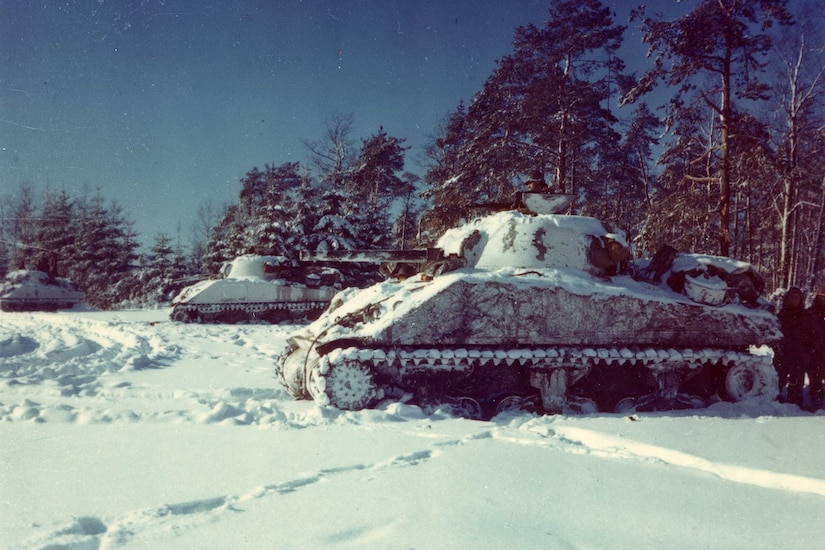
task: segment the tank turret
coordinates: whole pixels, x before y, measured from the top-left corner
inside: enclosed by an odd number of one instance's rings
[[[224,264],[217,279],[203,280],[183,289],[173,300],[170,318],[175,321],[188,322],[227,322],[258,321],[275,323],[282,322],[296,322],[314,319],[327,307],[331,299],[339,289],[340,274],[336,270],[328,268],[300,269],[304,279],[303,283],[292,282],[296,274],[285,257],[276,256],[244,255]]]
[[[365,289],[347,289],[336,296],[324,316],[288,337],[288,346],[276,363],[276,375],[291,394],[346,410],[374,406],[383,399],[405,400],[427,407],[449,404],[462,415],[483,419],[513,407],[549,413],[667,409],[705,406],[714,400],[775,399],[778,384],[769,353],[758,346],[774,344],[781,336],[777,319],[758,295],[762,279],[749,264],[729,259],[664,251],[649,260],[633,260],[623,233],[589,217],[504,211],[480,218],[444,234],[434,249],[423,251],[357,251],[351,257],[380,260],[396,253],[390,264],[416,266],[415,276],[395,277]]]

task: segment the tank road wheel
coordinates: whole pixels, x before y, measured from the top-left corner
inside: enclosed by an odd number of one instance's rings
[[[526,396],[514,395],[510,395],[500,399],[496,405],[495,414],[508,413],[533,413],[537,411],[540,400],[540,395],[530,395]]]
[[[483,411],[479,402],[471,397],[460,397],[451,402],[454,414],[463,418],[474,420],[483,420]]]
[[[621,414],[628,414],[636,412],[636,399],[633,397],[626,397],[619,400],[616,404],[613,412]]]
[[[736,402],[754,398],[760,398],[771,401],[777,393],[777,383],[772,369],[767,369],[758,363],[736,363],[725,374],[724,385],[725,394],[729,401]]]
[[[309,392],[315,400],[322,404],[327,404],[343,410],[359,410],[365,408],[379,396],[378,387],[374,380],[374,376],[369,366],[355,361],[346,361],[342,363],[330,365],[327,374],[321,374],[319,369],[315,368],[310,373],[308,384]]]
[[[613,410],[613,412],[621,414],[629,414],[637,412],[648,412],[656,410],[656,398],[655,394],[644,394],[646,395],[634,396],[630,396],[620,399],[616,404]]]
[[[170,318],[172,321],[179,322],[187,323],[192,322],[195,318],[197,314],[196,312],[187,310],[183,308],[174,306],[170,314]]]
[[[249,322],[249,314],[243,309],[230,308],[222,311],[216,316],[216,320],[220,323],[229,324],[237,324]]]
[[[584,397],[574,397],[566,400],[562,412],[565,414],[572,414],[579,415],[594,414],[599,412],[598,405],[591,399]]]

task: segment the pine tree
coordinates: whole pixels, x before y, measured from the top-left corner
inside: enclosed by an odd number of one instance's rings
[[[319,188],[313,185],[311,179],[307,176],[302,179],[301,185],[295,190],[292,210],[288,217],[288,237],[287,246],[297,260],[302,252],[315,250],[321,238],[316,233],[316,229],[321,213],[320,197],[321,193]]]
[[[141,255],[139,262],[140,266],[133,275],[137,286],[133,290],[131,298],[137,300],[140,304],[153,306],[170,301],[182,287],[180,280],[186,275],[184,256],[179,246],[173,246],[172,240],[164,233],[158,233],[148,253]]]
[[[516,30],[513,53],[502,58],[462,117],[461,105],[449,120],[444,133],[429,150],[433,165],[425,178],[434,202],[435,216],[427,216],[431,223],[443,226],[460,217],[463,209],[475,203],[511,201],[520,176],[535,167],[553,175],[554,183],[564,191],[603,195],[604,174],[615,160],[620,135],[613,129],[617,122],[608,105],[618,86],[626,84],[623,62],[615,55],[622,41],[623,26],[613,24],[610,10],[596,0],[567,0],[552,3],[545,26],[527,25]]]
[[[335,189],[329,189],[322,193],[318,209],[318,219],[310,234],[311,238],[308,244],[313,248],[309,250],[323,252],[331,251],[352,250],[357,248],[360,243],[359,236],[356,228],[343,214],[345,206],[349,199],[343,192]]]
[[[62,191],[47,193],[39,216],[35,222],[35,239],[32,259],[35,265],[42,271],[48,272],[52,277],[63,275],[66,269],[66,265],[72,254],[73,237],[74,207],[66,192]]]
[[[102,196],[97,195],[89,199],[80,200],[78,206],[78,219],[75,227],[77,232],[74,236],[74,251],[68,277],[86,291],[86,302],[97,307],[108,308],[122,301],[133,297],[134,283],[130,276],[137,257],[138,244],[131,222],[124,217],[121,207],[114,200],[107,207]]]
[[[402,145],[405,140],[389,136],[381,126],[377,132],[362,142],[362,146],[354,166],[345,181],[344,190],[348,194],[350,208],[358,237],[365,249],[389,246],[391,233],[390,210],[393,203],[409,186],[402,178],[405,160],[405,151],[409,148]]]
[[[236,254],[252,252],[265,255],[291,255],[288,249],[290,213],[294,192],[301,184],[301,178],[299,174],[300,164],[296,162],[288,162],[278,166],[266,165],[264,173],[254,169],[242,180],[239,214],[243,217],[244,232],[242,248],[236,250]]]
[[[30,185],[21,185],[12,212],[11,236],[12,244],[12,269],[19,269],[34,268],[36,248],[36,229],[35,220],[37,208],[33,191]]]
[[[424,179],[425,190],[421,195],[431,203],[431,207],[424,215],[423,224],[427,233],[424,237],[425,241],[432,242],[447,229],[457,225],[462,213],[458,206],[463,204],[465,200],[464,193],[471,185],[467,180],[472,169],[468,166],[466,153],[469,149],[469,142],[472,138],[463,101],[461,100],[455,110],[447,117],[439,136],[432,139],[425,147],[426,157],[429,163]]]
[[[417,184],[420,178],[414,174],[406,173],[404,175],[405,188],[401,194],[401,201],[400,210],[393,224],[392,231],[392,245],[396,248],[406,249],[413,245],[423,244],[418,242],[418,224],[421,208],[421,204],[416,195],[417,189]]]
[[[202,271],[206,274],[217,274],[224,262],[228,261],[236,257],[238,244],[237,231],[242,229],[237,221],[240,217],[238,205],[226,205],[223,213],[219,218],[217,222],[210,232]]]
[[[635,109],[628,124],[624,127],[623,136],[606,176],[604,191],[601,197],[591,194],[583,209],[583,213],[593,212],[596,217],[614,221],[618,226],[625,229],[632,238],[644,222],[651,204],[651,194],[656,178],[651,171],[654,164],[653,147],[658,144],[658,138],[661,128],[661,121],[653,114],[645,103],[641,103]]]
[[[700,159],[715,150],[719,151],[718,164],[711,173],[697,174],[688,169],[685,178],[698,182],[707,182],[717,185],[718,222],[718,253],[729,255],[731,243],[732,147],[731,142],[735,135],[731,132],[737,100],[756,100],[765,98],[766,85],[758,78],[765,64],[762,60],[771,45],[771,37],[765,32],[774,22],[790,23],[790,15],[785,8],[787,0],[702,0],[691,13],[671,21],[646,17],[644,7],[633,11],[631,19],[640,21],[644,41],[655,54],[654,67],[644,74],[638,85],[628,92],[625,101],[632,101],[662,82],[675,90],[670,103],[670,120],[674,120],[680,110],[700,103],[710,108],[718,118],[719,140],[705,148],[701,155],[691,159],[701,165]]]

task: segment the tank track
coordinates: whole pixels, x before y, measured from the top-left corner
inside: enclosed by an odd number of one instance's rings
[[[392,349],[348,347],[331,350],[308,367],[307,390],[317,401],[344,409],[358,409],[369,406],[386,395],[398,394],[398,386],[408,393],[412,390],[416,402],[441,401],[453,402],[467,416],[485,418],[512,407],[534,409],[549,413],[645,410],[666,410],[705,406],[715,398],[736,401],[754,398],[772,401],[776,395],[776,375],[770,357],[735,350],[714,348],[682,349],[647,347],[612,347],[553,346],[508,349],[491,347]],[[481,377],[482,383],[474,385],[461,382]],[[388,378],[374,373],[395,373]]]
[[[217,322],[234,323],[247,321],[276,323],[285,322],[300,322],[316,318],[327,308],[329,302],[321,301],[293,301],[289,302],[262,302],[211,304],[177,304],[172,307],[170,317],[173,321],[203,323]]]
[[[0,311],[7,312],[36,312],[40,311],[49,312],[54,312],[63,309],[71,309],[75,304],[75,302],[58,300],[19,300],[10,299],[6,300],[0,300]]]

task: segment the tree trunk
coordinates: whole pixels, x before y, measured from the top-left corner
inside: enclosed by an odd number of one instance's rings
[[[813,263],[808,282],[810,288],[814,289],[824,282],[819,274],[825,269],[825,231],[823,231],[823,224],[825,224],[825,178],[824,176],[820,193],[820,202],[818,211],[813,250]]]
[[[731,42],[727,41],[722,78],[721,134],[722,138],[720,195],[719,204],[720,226],[720,256],[726,256],[730,255],[730,209],[731,187],[730,145],[731,99],[731,59],[732,55]]]

